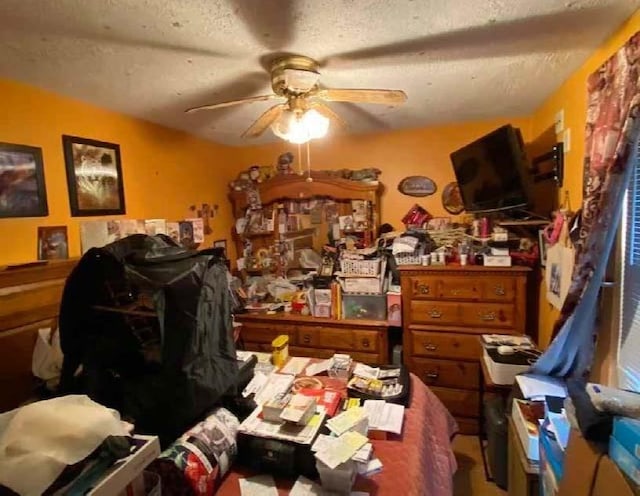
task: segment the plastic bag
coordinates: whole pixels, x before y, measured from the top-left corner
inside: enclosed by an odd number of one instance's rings
[[[32,371],[33,375],[45,381],[49,381],[58,378],[61,372],[63,360],[63,354],[60,345],[60,339],[59,334],[56,329],[48,328],[39,329],[32,357]]]
[[[574,265],[575,255],[574,249],[569,238],[566,222],[563,225],[561,233],[557,243],[547,249],[545,280],[547,299],[554,307],[561,309],[570,287]]]

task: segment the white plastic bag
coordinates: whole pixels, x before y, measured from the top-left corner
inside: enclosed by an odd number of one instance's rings
[[[565,222],[558,240],[555,244],[547,249],[545,276],[545,283],[547,299],[554,307],[561,309],[570,287],[574,265],[575,257],[575,252],[568,235],[568,230]]]
[[[32,371],[33,375],[45,381],[49,381],[57,378],[60,376],[63,360],[63,354],[60,345],[60,341],[59,334],[56,329],[48,328],[42,328],[38,330],[38,336],[35,345],[32,358]]]

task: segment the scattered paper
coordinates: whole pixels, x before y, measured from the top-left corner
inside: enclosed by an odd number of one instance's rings
[[[289,496],[321,496],[325,494],[322,489],[320,485],[303,476],[299,476],[289,493]]]
[[[251,380],[247,385],[242,392],[242,396],[245,398],[252,394],[255,394],[263,388],[267,381],[267,375],[260,372],[256,372]]]
[[[358,362],[355,367],[353,371],[353,375],[354,375],[368,379],[377,379],[380,372],[380,368],[368,366],[362,363]]]
[[[368,438],[357,432],[349,431],[337,438],[322,450],[317,451],[315,454],[316,458],[326,465],[331,469],[335,469],[339,465],[347,461],[354,456],[357,451],[368,442]]]
[[[373,447],[371,443],[367,443],[359,449],[352,457],[353,460],[358,462],[365,463],[369,461],[372,455]]]
[[[364,475],[372,475],[381,471],[383,466],[379,459],[373,457],[369,462],[365,463],[358,463],[357,466],[359,474]]]
[[[288,392],[292,385],[295,378],[295,376],[286,374],[273,373],[267,376],[267,381],[259,391],[255,395],[254,400],[257,405],[261,405],[266,402],[266,401],[279,395]]]
[[[324,450],[329,448],[331,444],[339,438],[329,435],[319,434],[316,440],[310,449],[314,452]]]
[[[369,419],[369,430],[380,430],[390,432],[397,434],[401,434],[404,417],[404,406],[387,402],[383,400],[366,400],[363,407],[367,414]]]
[[[366,417],[366,411],[360,407],[353,407],[327,421],[327,426],[331,431],[337,435],[340,435],[358,425],[362,419]]]
[[[245,362],[251,359],[251,358],[254,354],[253,353],[248,351],[236,350],[236,358],[238,361]]]
[[[333,360],[334,359],[330,358],[320,362],[307,365],[305,376],[312,376],[328,371],[331,367]]]
[[[261,407],[257,407],[239,426],[239,431],[253,436],[277,439],[294,442],[301,444],[310,445],[316,436],[320,428],[325,417],[325,413],[317,413],[311,418],[307,424],[303,426],[287,423],[277,423],[265,421],[260,417]]]
[[[301,374],[309,362],[311,358],[301,357],[290,357],[288,361],[284,367],[280,371],[280,373],[285,374],[290,374],[297,375]]]
[[[546,396],[553,396],[566,398],[567,394],[567,389],[563,382],[558,379],[548,376],[528,374],[516,375],[516,381],[525,399],[529,399],[538,398]]]
[[[273,477],[270,475],[260,475],[249,478],[243,478],[239,479],[240,491],[241,496],[278,496],[278,492]]]

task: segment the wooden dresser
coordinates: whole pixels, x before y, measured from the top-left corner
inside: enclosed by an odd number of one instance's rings
[[[387,321],[357,320],[336,320],[291,314],[244,314],[236,316],[235,321],[242,323],[240,334],[245,349],[251,351],[272,351],[271,342],[278,335],[285,334],[289,336],[289,355],[327,358],[336,353],[347,353],[355,360],[370,364],[385,364],[389,362],[388,354]]]
[[[439,266],[405,266],[400,268],[401,272],[403,315],[403,349],[404,361],[408,368],[429,386],[456,418],[462,433],[477,434],[480,409],[480,360],[482,352],[479,336],[484,333],[523,334],[527,331],[527,280],[531,270],[525,267]]]

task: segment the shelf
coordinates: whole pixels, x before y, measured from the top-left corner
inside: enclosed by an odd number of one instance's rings
[[[276,232],[272,231],[265,231],[263,232],[243,233],[239,236],[246,238],[254,238],[263,237],[274,236]]]
[[[520,221],[500,221],[496,224],[503,227],[510,227],[531,226],[543,226],[548,224],[551,222],[548,220],[524,220]]]

